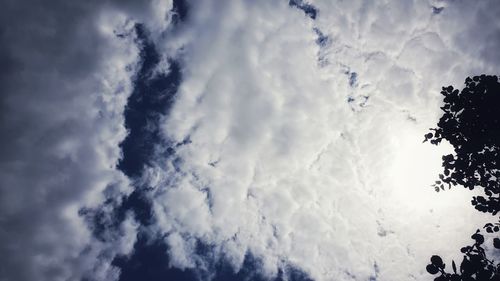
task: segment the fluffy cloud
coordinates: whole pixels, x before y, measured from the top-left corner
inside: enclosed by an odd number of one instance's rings
[[[150,170],[151,185],[156,187],[152,198],[160,232],[165,234],[174,266],[191,268],[204,265],[196,253],[196,240],[208,245],[238,270],[248,252],[261,261],[263,273],[271,277],[287,265],[293,265],[318,280],[408,280],[425,278],[424,268],[428,257],[435,252],[447,257],[457,256],[455,250],[468,241],[468,233],[488,219],[468,206],[470,194],[459,189],[436,195],[429,186],[435,179],[440,167],[440,155],[450,149],[430,147],[421,144],[423,134],[434,125],[439,115],[440,87],[449,84],[460,85],[466,76],[483,72],[499,72],[492,49],[482,41],[499,31],[496,26],[481,18],[495,17],[492,0],[476,6],[462,2],[424,1],[380,2],[360,1],[313,1],[319,11],[316,21],[284,1],[201,1],[192,4],[188,21],[161,43],[165,51],[182,55],[183,79],[175,105],[162,124],[166,140],[184,144],[177,147],[174,161],[158,157],[158,166]],[[468,40],[478,40],[477,46],[468,44]]]
[[[78,212],[84,206],[96,206],[103,198],[102,191],[106,189],[116,195],[129,192],[129,180],[115,168],[120,155],[119,144],[127,134],[123,124],[123,110],[132,87],[131,78],[139,54],[132,35],[120,39],[117,34],[130,32],[135,20],[155,19],[155,13],[164,11],[160,6],[138,5],[133,2],[116,5],[111,2],[88,1],[80,3],[31,1],[20,3],[16,1],[4,1],[1,14],[0,51],[1,70],[0,129],[2,136],[0,148],[0,250],[2,254],[0,269],[0,280],[80,280],[85,276],[92,280],[113,280],[119,272],[111,266],[110,261],[116,253],[127,254],[135,241],[136,226],[132,219],[128,219],[118,228],[118,239],[105,242],[95,239]],[[152,29],[162,29],[161,25],[151,25]],[[165,2],[161,6],[168,8],[172,3]],[[162,22],[167,24],[162,13]]]
[[[440,155],[450,149],[421,144],[425,131],[439,119],[440,87],[447,84],[460,85],[467,75],[499,72],[497,13],[500,6],[491,1],[476,3],[461,1],[294,1],[292,6],[286,1],[189,1],[188,18],[168,12],[180,1],[150,1],[146,3],[132,1],[69,3],[62,1],[19,3],[7,0],[1,12],[0,53],[1,71],[0,126],[2,137],[0,168],[0,234],[2,255],[0,270],[1,280],[113,280],[120,274],[110,263],[118,255],[131,254],[138,228],[165,241],[171,267],[210,270],[214,259],[226,261],[237,271],[251,255],[267,278],[296,267],[316,280],[423,280],[427,258],[435,252],[446,258],[456,257],[458,248],[468,242],[468,234],[489,219],[468,206],[471,194],[460,189],[437,194],[429,187],[440,169]],[[138,183],[153,187],[142,195],[151,203],[154,214],[151,225],[140,226],[130,214],[116,228],[103,224],[105,234],[96,238],[78,213],[85,206],[104,214],[103,221],[112,225],[114,204],[100,204],[109,197],[121,208],[119,200],[131,191],[130,180],[115,168],[121,153],[119,145],[126,136],[123,114],[140,57],[132,29],[136,22],[142,23],[161,54],[161,64],[152,73],[166,72],[173,58],[181,68],[183,78],[172,109],[159,121],[165,143],[159,143],[156,155]],[[162,153],[173,143],[176,153]]]

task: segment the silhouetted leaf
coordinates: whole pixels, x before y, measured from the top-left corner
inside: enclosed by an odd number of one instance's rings
[[[443,261],[441,257],[436,255],[433,255],[430,259],[431,263],[437,267],[440,268],[444,268],[444,266]]]
[[[493,244],[495,248],[500,249],[500,239],[498,238],[494,238],[493,240]]]
[[[484,236],[478,233],[476,233],[472,235],[471,238],[475,240],[477,244],[481,244],[484,243]]]
[[[428,273],[432,274],[436,274],[440,271],[439,270],[435,265],[432,264],[430,264],[426,266],[426,269]]]

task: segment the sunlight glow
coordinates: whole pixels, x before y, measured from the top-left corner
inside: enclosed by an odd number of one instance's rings
[[[430,208],[437,205],[448,205],[445,200],[454,200],[457,195],[451,196],[447,190],[437,193],[431,185],[437,180],[439,175],[442,171],[442,156],[453,152],[453,147],[444,140],[438,147],[429,143],[422,143],[424,138],[421,130],[417,130],[414,126],[400,129],[399,134],[392,139],[394,149],[388,177],[394,186],[394,199],[404,200],[404,204],[409,207],[421,210]]]

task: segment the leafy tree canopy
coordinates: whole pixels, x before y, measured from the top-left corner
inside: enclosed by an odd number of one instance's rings
[[[434,279],[436,281],[500,281],[500,264],[495,265],[494,260],[489,260],[482,245],[484,242],[484,236],[480,234],[478,229],[476,233],[470,237],[475,241],[472,245],[466,246],[461,248],[461,252],[464,253],[463,259],[458,270],[455,261],[452,261],[452,271],[447,272],[446,265],[440,257],[434,254],[430,259],[431,264],[428,264],[426,268],[427,272],[434,275],[439,273],[441,274]],[[498,249],[500,248],[500,238],[494,238],[493,243],[494,247]]]
[[[444,113],[435,128],[425,135],[425,141],[437,145],[445,138],[454,148],[454,154],[442,156],[444,172],[439,175],[439,180],[433,185],[436,191],[443,190],[452,186],[460,185],[471,190],[475,188],[482,188],[485,196],[476,196],[472,198],[472,203],[478,211],[497,215],[500,210],[500,86],[498,76],[483,75],[465,79],[465,87],[461,91],[451,86],[443,87],[441,93],[444,97],[444,104],[441,108]],[[463,247],[461,251],[464,255],[458,270],[456,263],[452,261],[452,271],[447,271],[446,266],[441,258],[436,255],[432,256],[426,268],[427,272],[434,275],[438,274],[434,281],[500,281],[500,263],[496,264],[487,257],[483,244],[485,240],[479,229],[470,237],[475,241],[472,245]],[[484,227],[488,233],[500,231],[500,223],[488,223]],[[493,247],[500,250],[500,238],[493,238]]]
[[[440,179],[434,186],[437,190],[457,185],[463,186],[472,190],[477,187],[484,188],[485,196],[477,196],[473,198],[472,203],[477,210],[495,215],[500,211],[500,116],[500,84],[497,76],[483,75],[465,79],[465,88],[460,91],[452,86],[443,87],[441,93],[444,97],[444,105],[440,108],[444,111],[437,128],[431,129],[431,132],[425,135],[425,140],[437,145],[445,138],[454,148],[454,154],[442,156],[444,173],[439,175]]]

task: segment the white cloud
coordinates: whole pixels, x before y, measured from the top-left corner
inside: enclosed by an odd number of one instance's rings
[[[163,124],[165,137],[181,142],[189,136],[190,143],[177,148],[179,173],[161,157],[155,175],[155,212],[161,229],[168,234],[172,259],[181,267],[194,266],[196,258],[189,248],[194,238],[220,249],[221,255],[239,268],[247,251],[262,261],[264,273],[273,275],[281,265],[292,264],[318,280],[366,280],[376,274],[380,280],[421,280],[428,277],[424,269],[430,255],[438,253],[447,258],[457,256],[459,247],[468,242],[468,234],[488,219],[469,206],[470,193],[459,189],[436,195],[429,186],[439,173],[440,155],[447,150],[420,143],[427,128],[434,126],[439,116],[440,87],[449,84],[460,86],[465,76],[482,72],[498,72],[492,53],[481,44],[488,36],[498,31],[497,25],[477,19],[494,17],[493,0],[477,6],[460,1],[437,3],[446,7],[440,14],[432,14],[432,2],[313,1],[320,11],[317,21],[310,20],[302,11],[289,7],[285,1],[200,1],[192,5],[189,22],[162,43],[169,52],[183,45],[183,79],[175,105]],[[323,49],[316,45],[314,26],[331,39]],[[347,73],[357,72],[357,85],[350,88]],[[480,29],[482,34],[472,38],[465,34]],[[330,63],[318,64],[318,52]],[[464,40],[478,40],[476,49]]]
[[[182,268],[205,267],[203,257],[197,256],[198,240],[210,246],[214,256],[224,259],[238,269],[249,252],[261,262],[263,274],[275,275],[279,267],[294,266],[318,280],[366,280],[375,275],[381,280],[420,280],[428,277],[423,270],[430,254],[438,253],[447,259],[457,255],[459,247],[468,242],[468,234],[488,219],[468,206],[471,193],[457,189],[436,195],[428,185],[435,179],[443,149],[421,144],[424,132],[439,118],[440,86],[451,84],[459,86],[467,75],[499,72],[497,6],[493,0],[476,3],[461,1],[310,1],[320,10],[316,21],[284,1],[191,1],[188,21],[170,29],[170,1],[68,4],[56,0],[47,5],[30,3],[30,8],[9,0],[2,9],[0,40],[0,79],[2,86],[0,125],[2,136],[0,168],[0,246],[1,252],[0,280],[80,280],[83,275],[96,280],[115,280],[120,272],[109,263],[115,255],[131,253],[138,225],[130,216],[122,223],[117,234],[104,243],[93,237],[77,211],[83,206],[97,206],[103,199],[102,191],[112,185],[117,195],[129,192],[128,178],[114,168],[120,156],[119,144],[125,136],[123,110],[132,86],[131,81],[138,52],[132,38],[120,39],[113,35],[116,27],[129,28],[136,22],[144,22],[164,56],[179,56],[184,75],[173,110],[161,121],[165,139],[182,142],[189,136],[190,142],[177,147],[175,163],[158,155],[158,167],[151,167],[144,176],[156,188],[151,196],[157,224],[150,229],[161,233],[169,246],[170,266]],[[328,37],[327,45],[317,46],[315,27]],[[438,14],[433,13],[432,6],[445,8]]]

